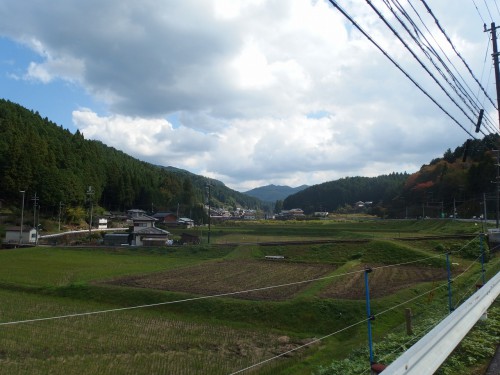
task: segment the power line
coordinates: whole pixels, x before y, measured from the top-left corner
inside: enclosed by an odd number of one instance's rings
[[[500,15],[500,10],[498,5],[497,0],[494,0],[495,6],[499,15]]]
[[[475,1],[476,0],[472,0],[472,1],[477,12],[479,16],[483,23],[483,24],[487,24],[486,23],[479,10]]]
[[[0,322],[0,326],[4,326],[42,321],[54,320],[68,318],[83,316],[93,315],[137,309],[144,308],[155,307],[199,300],[229,296],[248,293],[258,291],[268,290],[283,287],[297,285],[346,276],[364,272],[364,270],[357,270],[335,275],[324,276],[317,278],[299,281],[269,286],[250,289],[232,292],[221,293],[212,295],[195,297],[178,300],[162,302],[117,308],[87,312],[62,315],[42,318],[38,318],[6,322]],[[445,254],[439,254],[437,255],[406,262],[402,262],[395,264],[376,267],[371,268],[374,270],[402,266],[427,260],[443,256]],[[459,252],[473,241],[468,242],[465,246],[455,252]]]
[[[493,17],[491,13],[487,3],[486,0],[483,0],[488,13],[490,17],[490,20],[493,21]]]
[[[421,0],[421,1],[426,9],[434,20],[438,28],[445,37],[448,42],[453,50],[463,63],[473,78],[482,90],[487,98],[489,99],[492,105],[496,108],[494,101],[490,97],[484,88],[478,80],[467,63],[462,56],[458,51],[448,35],[444,29],[441,25],[431,9],[425,0]]]
[[[247,367],[239,370],[230,374],[233,375],[241,373],[248,370],[259,366],[263,364],[271,361],[298,350],[311,345],[317,342],[319,342],[327,338],[345,331],[358,325],[365,323],[367,320],[366,318],[362,320],[334,332],[300,346],[265,360]]]
[[[459,82],[448,67],[434,49],[429,44],[429,48],[434,56],[436,56],[452,79],[458,86],[453,85],[448,79],[444,73],[431,56],[425,49],[418,37],[418,28],[413,21],[409,18],[416,32],[416,36],[411,32],[405,23],[394,10],[387,0],[383,0],[384,3],[401,25],[406,31],[438,72],[458,96],[470,111],[474,112],[474,109],[470,106],[475,106],[477,111],[479,109],[477,105]],[[403,39],[396,30],[375,6],[370,0],[366,0],[370,6],[384,23],[393,33],[417,61],[420,65],[431,77],[446,95],[474,125],[475,122],[451,96],[448,92],[429,69],[410,47]],[[466,98],[469,100],[470,105],[467,103]],[[405,11],[401,7],[400,12]],[[462,95],[466,95],[465,99]]]
[[[443,49],[432,33],[429,29],[417,10],[410,0],[408,2],[408,3],[415,14],[422,24],[425,29],[448,62],[453,68],[460,79],[467,88],[471,94],[478,102],[476,109],[477,110],[484,107],[484,101],[481,105],[479,98],[479,92],[485,92],[485,89],[478,85],[478,93],[475,94],[448,55]],[[391,0],[399,5],[398,7],[400,11],[416,29],[416,33],[418,38],[422,37],[425,41],[432,54],[433,54],[439,59],[454,81],[461,87],[463,87],[459,80],[455,78],[453,74],[442,60],[440,56],[422,31],[421,32],[409,15],[404,9],[404,7],[400,4],[398,0]],[[478,83],[482,81],[484,69],[486,62],[487,53],[486,52],[480,81],[472,74],[475,79]],[[489,131],[495,133],[496,126],[492,126],[493,130],[488,127],[490,126],[485,124]],[[466,92],[464,87],[463,89],[465,95],[471,100],[472,98]],[[491,120],[487,113],[486,121],[491,124]],[[488,41],[486,50],[489,51],[489,41]],[[470,67],[468,72],[472,73]]]
[[[125,307],[102,310],[80,313],[69,314],[57,316],[42,318],[29,319],[17,321],[5,322],[0,322],[0,326],[13,325],[18,324],[60,319],[75,317],[108,313],[144,308],[161,306],[206,299],[229,296],[265,290],[308,283],[318,281],[364,272],[364,270],[358,270],[336,275],[325,276],[318,278],[287,283],[239,291],[222,293],[212,295],[195,297],[178,300],[160,302],[156,303]]]
[[[376,43],[372,37],[366,32],[364,30],[335,0],[329,0],[329,2],[343,14],[367,39],[393,63],[415,86],[437,106],[443,112],[454,122],[472,138],[476,139],[476,137],[470,132],[455,118],[443,107],[424,89],[389,55],[381,46]]]

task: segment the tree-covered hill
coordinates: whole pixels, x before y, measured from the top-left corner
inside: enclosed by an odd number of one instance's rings
[[[376,203],[390,201],[400,192],[402,187],[408,176],[406,173],[392,173],[392,174],[375,177],[349,177],[312,186],[286,198],[283,203],[284,209],[290,209],[296,207],[300,207],[307,213],[311,213],[317,211],[327,211],[332,212],[347,204],[353,204],[358,201],[368,201]]]
[[[26,191],[26,203],[36,192],[42,212],[50,213],[57,212],[60,202],[67,207],[85,206],[87,199],[91,197],[87,193],[90,185],[93,191],[92,201],[109,210],[123,210],[131,208],[162,210],[174,209],[179,206],[189,213],[188,208],[204,203],[206,199],[205,184],[208,179],[181,170],[164,168],[141,161],[98,141],[88,140],[78,131],[74,134],[38,114],[10,101],[0,99],[0,198],[8,204],[19,205],[21,197],[20,190]],[[210,180],[211,184],[215,186],[212,192],[218,203],[223,204],[258,207],[259,201],[228,188],[218,181]]]
[[[480,140],[471,140],[458,147],[453,151],[449,149],[445,151],[442,158],[437,158],[422,166],[420,170],[410,175],[405,173],[395,173],[371,178],[365,177],[349,177],[312,186],[285,199],[282,206],[287,209],[299,207],[309,213],[315,211],[335,211],[347,205],[353,205],[358,201],[373,201],[374,213],[386,215],[391,217],[448,216],[456,212],[460,216],[475,216],[484,212],[484,200],[491,211],[488,217],[494,216],[492,212],[494,205],[496,184],[491,182],[497,181],[497,151],[499,147],[499,135],[489,135]]]
[[[259,199],[231,189],[226,186],[225,184],[220,181],[202,176],[194,174],[188,171],[170,166],[164,169],[184,179],[189,179],[197,190],[203,192],[204,190],[205,198],[206,199],[208,184],[210,185],[211,202],[216,205],[223,206],[229,208],[242,207],[256,209],[261,207],[262,203]]]
[[[268,202],[274,202],[278,200],[282,200],[291,195],[303,190],[309,186],[303,185],[294,188],[289,186],[275,185],[271,184],[246,191],[245,194],[255,197],[263,201]]]

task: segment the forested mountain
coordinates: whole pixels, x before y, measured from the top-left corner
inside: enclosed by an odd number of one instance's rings
[[[252,189],[243,193],[259,199],[266,202],[274,202],[278,200],[283,200],[287,197],[298,192],[303,190],[309,186],[303,185],[294,188],[287,186],[269,184],[271,185],[268,185]]]
[[[173,210],[180,209],[180,215],[203,216],[202,204],[207,200],[207,182],[211,185],[210,190],[213,206],[260,208],[262,204],[258,199],[229,189],[222,182],[200,176],[172,167],[161,167],[137,160],[122,152],[96,141],[86,140],[80,132],[72,133],[34,112],[6,100],[0,100],[0,198],[4,203],[19,206],[21,196],[20,191],[26,191],[26,205],[32,205],[31,199],[36,193],[42,214],[56,214],[61,204],[67,207],[86,207],[89,198],[105,209],[122,211],[129,208],[140,208],[148,211]],[[413,174],[397,173],[376,177],[350,177],[313,186],[287,197],[282,204],[285,209],[300,207],[307,213],[318,211],[334,211],[358,201],[372,201],[375,213],[396,217],[428,215],[437,216],[457,212],[463,216],[482,213],[486,202],[488,210],[494,210],[495,190],[498,170],[496,166],[499,146],[499,135],[490,135],[481,140],[468,141],[467,159],[463,160],[466,143],[452,151],[448,149],[441,158],[435,159]],[[90,185],[93,193],[87,194]]]
[[[489,217],[493,217],[497,198],[495,192],[498,173],[497,162],[499,146],[499,135],[493,134],[485,137],[481,140],[471,140],[458,147],[453,151],[447,149],[442,158],[434,159],[427,165],[423,165],[419,171],[409,176],[400,193],[393,201],[392,210],[402,212],[404,206],[411,216],[423,215],[423,212],[431,213],[436,212],[435,217],[440,213],[447,215],[453,215],[454,210],[462,217],[484,214],[483,205],[486,201],[486,209],[490,211]]]
[[[307,214],[316,211],[336,211],[345,206],[352,206],[358,201],[372,201],[371,211],[379,215],[391,217],[448,216],[455,212],[460,216],[469,216],[482,214],[486,203],[490,212],[487,217],[493,217],[494,202],[496,198],[495,191],[498,171],[496,166],[498,154],[495,150],[499,150],[499,135],[487,135],[483,140],[470,140],[453,150],[447,149],[442,158],[438,158],[421,167],[419,171],[409,175],[405,173],[395,173],[371,178],[365,177],[350,177],[315,185],[286,198],[283,203],[285,210],[300,206]]]
[[[260,207],[262,203],[259,199],[231,189],[226,186],[221,181],[194,174],[188,171],[170,166],[163,168],[166,170],[184,179],[189,179],[198,191],[205,191],[205,199],[206,197],[209,183],[210,187],[211,202],[215,205],[230,207],[234,208],[238,206],[247,208],[256,209]]]
[[[181,170],[164,168],[140,161],[122,152],[107,146],[98,141],[86,140],[79,131],[74,134],[38,114],[9,101],[0,100],[0,198],[8,203],[20,204],[20,190],[26,191],[27,203],[36,192],[42,212],[57,212],[61,201],[66,207],[84,206],[89,198],[108,210],[123,210],[131,208],[162,210],[177,209],[178,205],[186,212],[192,211],[193,206],[199,207],[206,199],[205,184],[208,179]],[[257,207],[260,201],[227,188],[220,181],[209,180],[214,187],[212,193],[218,203],[224,204]],[[87,194],[90,185],[94,194]]]
[[[409,175],[405,173],[394,173],[390,174],[371,178],[367,177],[349,177],[312,186],[286,198],[283,203],[283,208],[290,209],[297,207],[301,208],[307,213],[311,213],[317,211],[327,211],[332,212],[347,204],[353,204],[358,201],[370,201],[374,202],[385,201],[391,201],[393,197],[398,195]]]

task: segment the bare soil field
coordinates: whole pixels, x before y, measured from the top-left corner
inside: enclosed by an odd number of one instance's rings
[[[190,267],[151,274],[143,276],[136,276],[121,278],[106,282],[106,284],[120,285],[132,287],[156,289],[205,295],[214,295],[244,291],[297,282],[319,278],[327,275],[335,270],[336,266],[328,264],[304,263],[292,263],[284,261],[268,260],[220,260]],[[234,294],[233,297],[246,299],[279,301],[291,298],[309,286],[309,282],[292,285],[288,285],[256,291]]]
[[[369,275],[369,281],[370,297],[375,298],[383,297],[409,287],[418,283],[426,282],[447,281],[447,270],[435,268],[418,266],[388,267],[376,269],[373,265],[373,271]],[[320,296],[326,298],[351,299],[365,299],[365,289],[364,272],[361,272],[333,279],[333,282],[321,292]],[[364,268],[359,267],[360,271]]]

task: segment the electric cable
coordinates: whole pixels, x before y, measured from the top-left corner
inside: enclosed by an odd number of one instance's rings
[[[421,1],[426,9],[434,20],[438,28],[445,37],[448,42],[453,50],[463,63],[473,78],[485,94],[489,99],[492,105],[498,110],[493,100],[489,96],[484,88],[478,80],[467,63],[462,56],[458,51],[448,35],[444,29],[441,25],[431,9],[425,0],[421,0]],[[476,8],[477,10],[477,5]]]
[[[479,281],[482,277],[482,273],[475,281],[472,286],[466,289],[465,293],[462,294],[462,295],[455,304],[454,308],[456,309],[465,299],[467,295],[470,295],[472,290],[475,288]]]
[[[472,0],[472,1],[477,12],[480,18],[484,25],[486,24],[486,23],[481,13],[480,12],[478,7],[475,1],[476,0]]]
[[[293,352],[321,341],[334,335],[338,334],[347,330],[363,323],[367,322],[367,318],[362,320],[341,329],[334,332],[313,340],[307,343],[297,347],[265,360],[254,364],[245,368],[239,370],[230,374],[231,375],[235,375],[256,367]]]
[[[345,10],[338,4],[336,0],[328,0],[333,6],[339,10],[342,14],[347,19],[381,52],[388,58],[391,62],[395,66],[426,96],[443,112],[455,123],[463,130],[472,138],[478,139],[471,133],[454,117],[442,106],[424,89],[415,80],[377,43],[375,41]]]
[[[478,86],[478,93],[474,94],[472,90],[464,78],[448,55],[443,49],[427,26],[417,10],[410,0],[408,0],[408,3],[415,14],[427,32],[434,41],[443,55],[456,72],[460,80],[458,80],[446,65],[446,64],[424,34],[413,21],[410,15],[405,11],[403,6],[400,4],[399,0],[391,0],[405,17],[415,28],[417,37],[421,36],[423,38],[431,52],[438,58],[443,66],[449,73],[452,78],[461,88],[469,99],[469,100],[473,101],[471,97],[464,88],[466,87],[479,103],[479,92],[484,92],[480,84]],[[486,60],[487,52],[483,64],[483,73]],[[474,77],[477,83],[482,81],[482,73],[481,75],[481,81]],[[493,106],[495,105],[489,96],[488,98]],[[484,103],[475,109],[477,110],[485,105]],[[489,47],[489,39],[488,41],[486,50],[488,51]],[[459,82],[462,81],[465,87]],[[494,134],[497,131],[493,130]],[[487,98],[486,94],[484,98]]]
[[[383,0],[384,3],[422,52],[432,64],[444,80],[453,90],[457,94],[461,100],[472,112],[480,110],[480,106],[468,92],[472,92],[471,88],[465,82],[459,72],[459,75],[465,83],[466,87],[464,87],[458,78],[454,74],[439,54],[409,15],[398,0]],[[411,25],[415,33],[413,34],[402,18],[396,13],[395,7]],[[436,57],[439,62],[443,67],[454,83],[451,82],[432,57],[432,55]],[[432,37],[432,35],[421,18],[419,17],[420,20],[426,28]],[[458,69],[451,63],[449,58],[447,59],[456,70]],[[390,1],[394,4],[395,8],[391,6]],[[445,52],[441,49],[443,53]]]
[[[495,6],[499,15],[500,15],[500,10],[498,5],[497,0],[494,0]]]
[[[483,0],[488,13],[490,17],[491,21],[493,21],[493,17],[491,13],[487,3],[486,0]]]
[[[475,125],[475,121],[469,115],[459,104],[444,87],[435,76],[423,62],[415,53],[403,39],[395,29],[382,14],[378,9],[372,2],[372,0],[366,0],[366,1],[372,9],[379,17],[382,21],[392,32],[396,37],[404,46],[413,57],[426,72],[453,103],[464,115],[471,123]]]
[[[268,290],[282,287],[302,284],[329,279],[345,276],[358,273],[363,273],[365,270],[358,270],[336,275],[325,276],[317,278],[269,286],[250,289],[246,290],[222,293],[211,295],[188,298],[179,300],[169,301],[125,307],[94,311],[79,313],[68,314],[57,316],[30,319],[7,322],[0,322],[0,326],[28,323],[34,322],[60,319],[83,316],[93,315],[130,310],[144,308],[161,306],[194,301],[220,297],[230,296],[258,291]]]

